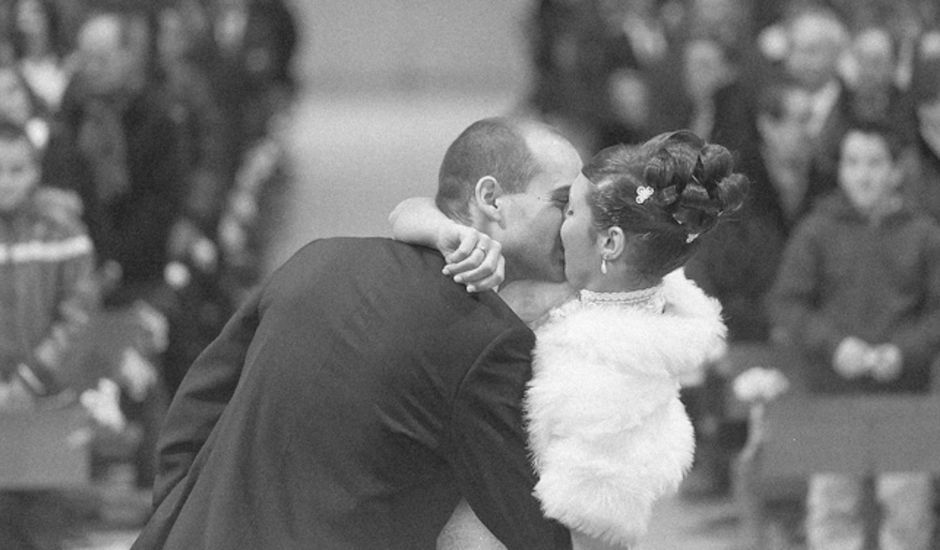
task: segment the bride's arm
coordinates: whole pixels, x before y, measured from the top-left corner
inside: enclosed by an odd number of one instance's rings
[[[439,233],[456,222],[451,220],[437,208],[433,200],[428,197],[412,197],[404,200],[397,205],[389,215],[389,222],[392,228],[393,238],[405,242],[436,248],[438,243]]]
[[[445,258],[444,274],[454,277],[455,282],[467,285],[468,291],[477,292],[496,288],[504,280],[504,260],[499,243],[480,231],[450,219],[437,208],[432,199],[425,197],[417,197],[404,200],[396,206],[389,217],[393,238],[405,242],[436,248]]]

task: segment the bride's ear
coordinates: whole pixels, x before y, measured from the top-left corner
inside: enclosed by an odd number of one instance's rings
[[[501,221],[502,217],[502,211],[499,204],[499,199],[503,193],[499,183],[493,176],[484,176],[478,180],[474,188],[474,195],[475,203],[480,212],[489,220],[497,223]]]
[[[626,247],[626,236],[621,228],[616,226],[613,226],[600,232],[598,236],[598,245],[600,249],[601,255],[609,261],[614,261],[623,255]]]

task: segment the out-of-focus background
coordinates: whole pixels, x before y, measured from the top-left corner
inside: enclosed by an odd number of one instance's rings
[[[924,361],[914,385],[869,377],[823,400],[802,372],[809,360],[766,305],[783,254],[809,212],[838,191],[840,143],[847,127],[860,123],[886,126],[898,139],[897,166],[906,205],[935,221],[940,219],[940,7],[935,0],[433,0],[0,0],[0,172],[36,170],[40,188],[25,176],[0,183],[0,549],[127,549],[148,514],[155,439],[167,404],[189,365],[253,286],[310,239],[340,235],[388,235],[387,215],[402,198],[434,194],[438,164],[450,142],[471,122],[492,115],[526,116],[552,124],[573,142],[585,160],[606,145],[640,142],[661,132],[685,127],[734,151],[737,167],[753,180],[753,191],[740,215],[705,241],[685,271],[722,303],[729,326],[729,351],[683,385],[682,396],[697,431],[696,463],[678,495],[660,503],[644,550],[809,548],[809,531],[861,524],[872,548],[928,548],[937,513],[933,476],[940,468],[937,381]],[[927,255],[910,279],[926,299],[904,322],[928,328],[938,313],[937,258]],[[878,476],[900,470],[929,497],[885,489]],[[811,479],[823,472],[843,474],[830,484],[808,507]],[[940,354],[929,334],[919,344],[926,357]],[[904,533],[893,547],[878,530]],[[873,296],[892,291],[880,285],[866,290]],[[19,131],[32,147],[18,148]]]
[[[306,87],[288,131],[298,178],[310,181],[291,206],[284,237],[273,256],[281,259],[310,237],[388,234],[387,215],[403,196],[434,194],[438,165],[449,142],[464,128],[479,118],[511,112],[524,100],[531,70],[526,50],[525,25],[532,3],[518,0],[469,2],[449,1],[435,2],[375,2],[363,5],[332,1],[297,9],[298,23],[308,34],[294,64]]]

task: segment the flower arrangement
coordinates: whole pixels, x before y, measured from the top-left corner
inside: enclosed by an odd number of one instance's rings
[[[768,403],[776,399],[787,391],[790,385],[788,380],[779,370],[760,366],[750,368],[740,374],[733,380],[732,387],[735,397],[742,402],[753,404],[760,403]]]
[[[737,376],[732,383],[732,391],[737,399],[750,405],[748,431],[748,440],[741,452],[740,459],[745,464],[753,463],[766,436],[765,413],[766,405],[775,400],[789,389],[790,383],[780,370],[757,366],[748,369]]]
[[[120,409],[120,388],[113,380],[101,378],[98,383],[97,387],[88,389],[81,394],[79,399],[82,405],[96,423],[102,427],[110,429],[117,433],[121,432],[126,426],[126,420]]]

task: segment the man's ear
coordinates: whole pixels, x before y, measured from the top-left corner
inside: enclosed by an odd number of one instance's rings
[[[601,249],[601,255],[609,261],[618,259],[623,254],[626,247],[626,236],[621,228],[617,226],[613,226],[600,232],[598,236],[598,245]]]
[[[491,221],[499,222],[502,217],[502,213],[498,200],[502,196],[503,192],[499,183],[493,176],[484,176],[477,181],[474,190],[474,197],[477,207],[484,216]]]

